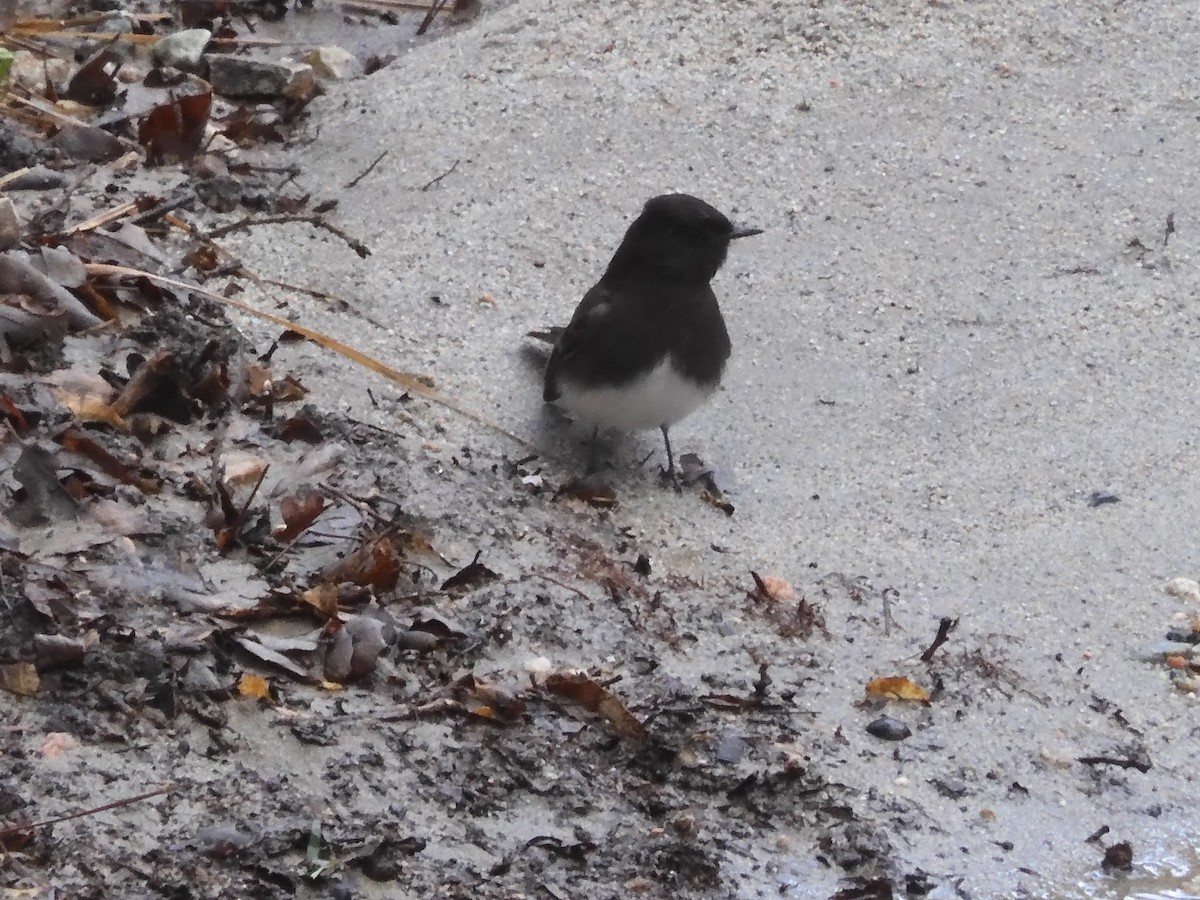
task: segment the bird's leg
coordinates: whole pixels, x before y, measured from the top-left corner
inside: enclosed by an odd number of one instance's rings
[[[597,425],[593,430],[591,438],[584,442],[588,448],[588,461],[585,475],[592,475],[597,473],[601,468],[599,427]]]
[[[664,479],[670,481],[677,493],[682,493],[682,488],[674,462],[673,453],[669,439],[668,426],[660,426],[663,437],[668,458],[668,467],[663,473]]]

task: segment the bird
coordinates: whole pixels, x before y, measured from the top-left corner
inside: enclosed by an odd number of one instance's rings
[[[700,407],[718,389],[732,345],[711,282],[724,263],[731,241],[763,233],[757,228],[736,225],[706,201],[677,192],[651,198],[630,226],[599,281],[583,296],[566,328],[554,333],[554,346],[544,372],[543,397],[594,427],[630,431],[660,429],[669,463],[662,474],[679,487],[669,430],[671,426]]]

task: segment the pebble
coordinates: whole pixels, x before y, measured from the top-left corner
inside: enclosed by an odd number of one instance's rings
[[[1200,583],[1193,579],[1184,577],[1177,577],[1170,580],[1164,587],[1165,593],[1200,606]]]
[[[894,741],[904,740],[911,736],[912,732],[906,724],[899,720],[890,716],[882,715],[870,723],[866,728],[867,732],[873,736],[883,740]]]
[[[153,57],[159,65],[178,69],[189,72],[194,72],[200,67],[204,51],[212,37],[212,33],[208,29],[196,28],[172,33],[161,38],[154,46],[152,52]]]
[[[363,74],[363,64],[349,51],[337,46],[324,46],[312,50],[302,56],[302,61],[310,65],[318,77],[333,80],[343,80],[357,77]]]

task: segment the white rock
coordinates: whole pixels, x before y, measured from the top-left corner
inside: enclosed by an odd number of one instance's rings
[[[303,62],[311,65],[318,78],[337,80],[351,79],[363,74],[363,64],[349,51],[337,46],[326,46],[311,50],[302,57]]]
[[[1200,605],[1200,582],[1186,577],[1177,577],[1169,581],[1164,587],[1165,592],[1172,596]]]

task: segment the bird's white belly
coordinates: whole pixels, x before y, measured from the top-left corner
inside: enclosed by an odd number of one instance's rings
[[[580,419],[592,425],[628,431],[653,429],[679,421],[703,404],[716,389],[716,385],[704,386],[684,378],[667,358],[655,368],[640,378],[623,386],[597,388],[585,387],[564,378],[560,382],[560,403]]]

